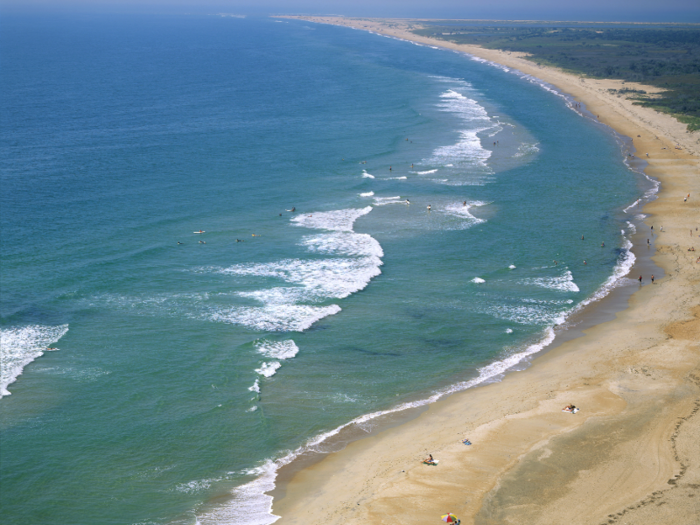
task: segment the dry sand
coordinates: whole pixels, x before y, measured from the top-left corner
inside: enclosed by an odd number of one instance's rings
[[[647,226],[656,225],[654,262],[666,272],[664,278],[640,288],[616,318],[587,330],[584,336],[565,343],[536,359],[526,371],[509,373],[502,382],[468,390],[438,402],[411,421],[350,444],[347,448],[297,472],[273,507],[282,524],[438,524],[441,515],[452,511],[466,524],[700,524],[700,262],[700,166],[700,133],[689,134],[684,126],[671,117],[637,105],[608,91],[622,87],[621,81],[584,79],[552,68],[541,68],[517,54],[456,45],[409,34],[413,21],[303,17],[311,21],[355,27],[420,42],[460,50],[531,74],[574,96],[606,124],[634,140],[638,155],[649,161],[646,173],[662,181],[658,199],[644,207]],[[429,452],[441,462],[435,467],[420,464]],[[576,415],[561,411],[570,402],[582,408]],[[466,447],[460,440],[468,436],[474,444]]]

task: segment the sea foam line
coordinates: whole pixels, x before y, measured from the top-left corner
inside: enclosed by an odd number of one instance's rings
[[[8,388],[18,377],[26,366],[42,355],[50,345],[61,339],[68,332],[68,324],[57,326],[30,325],[28,326],[0,329],[0,398],[11,395]]]

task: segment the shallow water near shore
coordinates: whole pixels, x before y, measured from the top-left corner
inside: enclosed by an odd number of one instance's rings
[[[615,286],[635,285],[623,276],[633,263],[630,238],[643,219],[631,206],[637,199],[653,197],[654,185],[624,164],[627,152],[621,140],[572,109],[570,101],[535,82],[454,53],[347,29],[268,19],[158,16],[94,18],[17,17],[1,35],[8,84],[2,104],[2,335],[2,501],[6,523],[144,523],[271,523],[269,491],[279,466],[309,452],[326,450],[343,425],[352,436],[375,427],[378,414],[420,404],[480,382],[492,381],[552,341],[554,327]]]

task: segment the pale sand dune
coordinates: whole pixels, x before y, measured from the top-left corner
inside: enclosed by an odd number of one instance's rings
[[[648,225],[657,225],[655,262],[665,270],[666,277],[637,291],[616,318],[587,330],[585,336],[565,343],[539,358],[526,371],[510,374],[501,382],[449,396],[409,422],[355,442],[294,475],[283,497],[274,501],[273,513],[283,516],[279,524],[438,524],[440,515],[452,511],[466,524],[695,524],[700,523],[700,266],[696,262],[700,249],[700,155],[700,133],[689,134],[674,118],[632,105],[630,101],[610,94],[606,89],[622,87],[619,80],[587,80],[550,68],[541,68],[516,55],[417,37],[405,32],[411,21],[371,20],[319,17],[306,20],[349,26],[439,46],[458,49],[536,76],[575,96],[606,124],[634,139],[638,154],[650,163],[645,173],[662,181],[659,199],[644,207]],[[426,467],[419,462],[428,452],[441,461],[438,467]],[[560,411],[569,402],[582,408],[574,415]],[[462,445],[463,437],[470,437],[473,446]]]

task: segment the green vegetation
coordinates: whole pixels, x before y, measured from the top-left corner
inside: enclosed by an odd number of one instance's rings
[[[421,28],[412,31],[417,34],[446,40],[460,44],[476,44],[488,48],[529,53],[533,62],[557,67],[593,78],[613,78],[642,83],[664,89],[662,94],[653,95],[637,90],[618,90],[618,93],[634,99],[635,103],[674,115],[691,130],[700,130],[700,25],[664,25],[618,24],[451,21],[437,22],[422,22]]]

